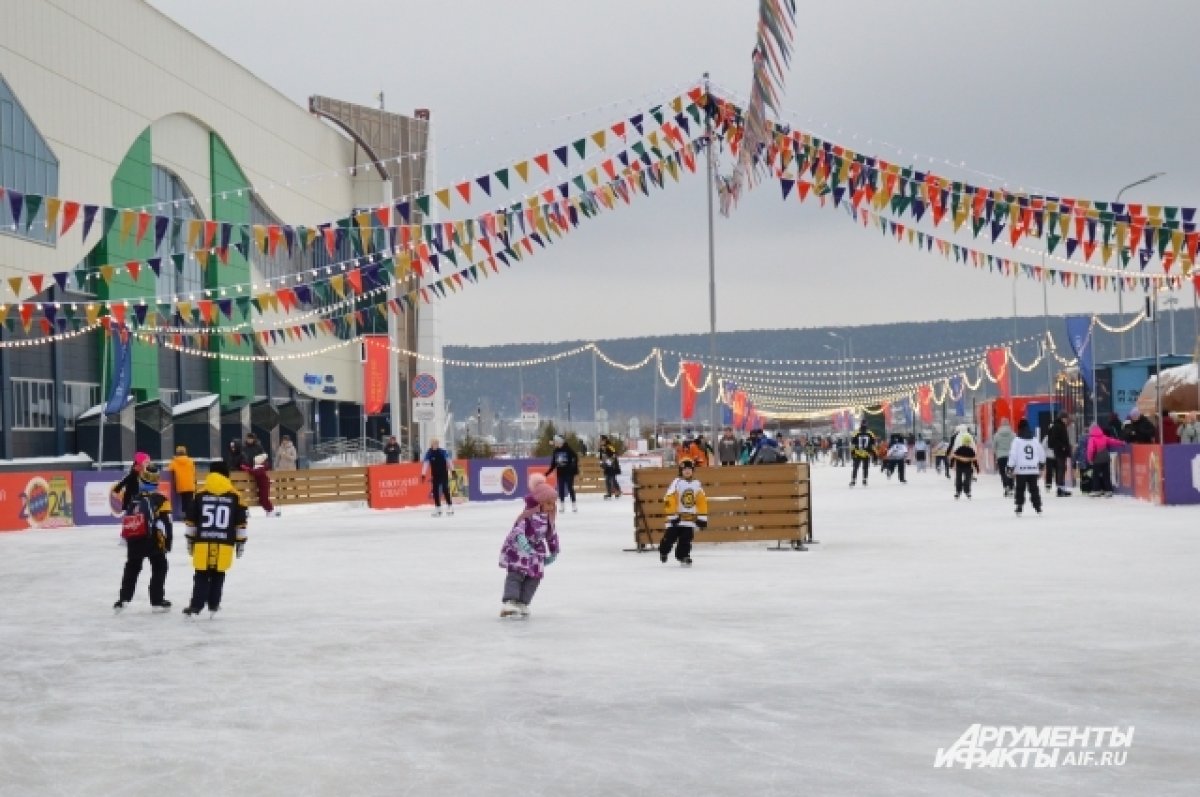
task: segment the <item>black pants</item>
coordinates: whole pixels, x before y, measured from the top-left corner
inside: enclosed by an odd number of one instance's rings
[[[122,602],[132,601],[144,560],[149,560],[151,567],[151,576],[149,586],[149,597],[152,605],[157,605],[163,600],[165,592],[165,582],[169,568],[168,561],[165,552],[159,550],[153,536],[149,535],[143,538],[127,541],[127,558],[124,568],[119,597]]]
[[[1068,462],[1068,457],[1056,457],[1046,459],[1045,478],[1045,486],[1047,490],[1055,486],[1059,489],[1063,489],[1065,485],[1065,475]]]
[[[1039,474],[1023,474],[1014,476],[1015,486],[1015,504],[1018,511],[1022,508],[1025,501],[1026,490],[1028,490],[1030,503],[1036,511],[1041,511],[1042,501],[1039,489]]]
[[[861,465],[862,473],[862,481],[866,486],[868,477],[870,460],[867,458],[853,458],[852,483],[856,481],[860,467]]]
[[[198,611],[206,605],[211,611],[215,611],[219,608],[222,597],[226,572],[214,570],[197,570],[194,576],[193,591],[189,607],[194,611]]]
[[[1006,491],[1014,487],[1014,478],[1007,473],[1008,456],[1003,457],[997,457],[996,463],[1001,479],[1003,489]]]
[[[1113,493],[1113,487],[1111,475],[1111,461],[1107,462],[1099,463],[1092,463],[1092,492],[1109,493]]]
[[[447,506],[451,506],[452,504],[448,477],[443,479],[438,478],[434,478],[432,482],[432,495],[435,502],[435,506],[440,508],[443,496]]]
[[[899,460],[890,460],[891,470],[892,471],[898,474],[898,478],[900,482],[904,482],[905,478],[906,460],[901,459]]]
[[[557,489],[560,502],[565,503],[568,494],[573,505],[576,501],[576,495],[574,485],[574,474],[569,475],[565,475],[559,472],[557,479]]]
[[[946,456],[939,456],[935,458],[935,470],[944,471],[946,478],[949,479],[951,469],[948,460]]]
[[[659,547],[660,556],[666,557],[674,545],[676,559],[682,562],[690,556],[694,535],[694,529],[690,527],[677,525],[672,525],[667,528]]]
[[[621,496],[621,489],[617,480],[617,472],[613,471],[605,470],[604,474],[605,480],[606,494],[615,497]]]
[[[194,497],[194,491],[182,491],[178,493],[180,500],[182,513],[182,517],[186,518],[189,515]]]
[[[973,463],[967,462],[955,462],[955,485],[956,495],[961,494],[965,494],[970,497],[974,470]]]

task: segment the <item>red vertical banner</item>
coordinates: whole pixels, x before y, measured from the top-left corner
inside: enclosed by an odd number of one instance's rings
[[[918,399],[920,419],[923,424],[929,424],[933,422],[932,393],[932,387],[929,385],[921,385],[918,389]]]
[[[387,335],[369,335],[363,337],[364,350],[363,367],[364,400],[365,410],[368,415],[382,412],[389,394],[389,361],[390,349]]]
[[[702,364],[698,362],[691,362],[683,361],[681,365],[681,417],[685,420],[693,419],[697,390],[700,385],[702,369]]]
[[[1007,402],[1011,397],[1011,388],[1009,374],[1008,352],[1007,348],[994,348],[987,351],[987,366],[991,376],[996,382],[1001,397]]]
[[[883,402],[881,406],[884,419],[885,427],[889,429],[892,425],[892,411],[890,402]]]

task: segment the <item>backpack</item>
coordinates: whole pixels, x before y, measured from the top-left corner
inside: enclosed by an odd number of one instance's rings
[[[131,504],[126,513],[122,518],[121,538],[128,540],[139,539],[147,536],[153,523],[153,510],[150,504],[149,497],[145,495],[139,495]]]

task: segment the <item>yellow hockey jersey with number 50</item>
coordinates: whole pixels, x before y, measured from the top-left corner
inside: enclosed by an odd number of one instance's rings
[[[698,525],[697,520],[707,524],[708,507],[706,495],[700,481],[693,479],[689,480],[679,477],[673,481],[664,497],[665,509],[668,516],[668,524],[685,526],[695,529]]]
[[[210,473],[206,478],[202,489],[195,497],[189,514],[185,521],[187,526],[186,538],[192,547],[193,566],[198,570],[214,570],[224,572],[232,565],[236,548],[246,541],[247,509],[240,496],[228,478],[220,474]]]

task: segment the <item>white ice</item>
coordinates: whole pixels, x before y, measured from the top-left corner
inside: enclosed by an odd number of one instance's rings
[[[182,541],[171,555],[170,614],[150,613],[144,571],[135,604],[113,616],[124,555],[114,526],[0,534],[0,795],[788,795],[1197,794],[1200,785],[1200,648],[1197,510],[1151,506],[1131,499],[1047,498],[1045,516],[1016,518],[994,475],[980,478],[973,501],[954,501],[947,480],[933,473],[911,474],[907,486],[874,475],[869,488],[848,489],[845,468],[814,467],[815,544],[809,552],[769,551],[764,544],[698,546],[693,569],[660,564],[656,555],[623,552],[633,539],[630,501],[588,496],[559,520],[564,552],[550,569],[526,621],[501,620],[498,548],[519,507],[513,502],[461,506],[454,517],[431,518],[428,509],[379,512],[352,506],[289,509],[269,520],[255,508],[246,553],[229,574],[223,608],[215,620],[182,618],[192,574]],[[1034,769],[934,769],[934,756],[974,725],[1135,727],[1125,766]]]

